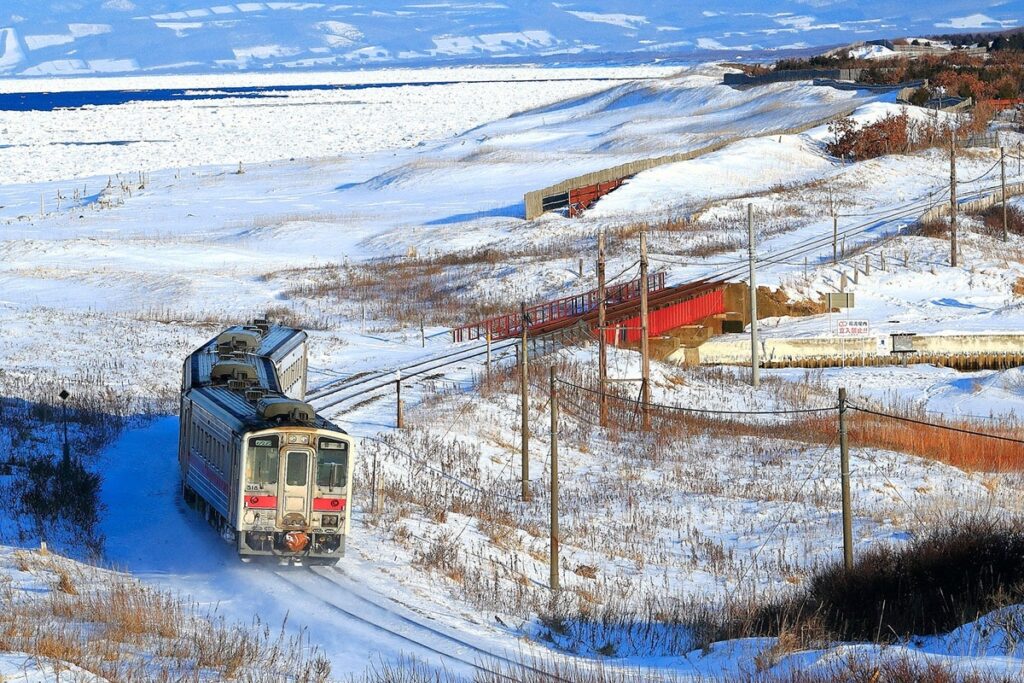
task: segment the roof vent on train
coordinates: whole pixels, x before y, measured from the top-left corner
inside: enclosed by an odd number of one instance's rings
[[[268,318],[257,318],[252,321],[252,326],[256,327],[263,335],[267,334],[270,328],[270,323]]]
[[[247,363],[235,360],[220,361],[212,366],[211,373],[211,377],[213,381],[218,382],[239,383],[246,385],[258,382],[257,368]]]
[[[291,420],[309,423],[313,423],[315,414],[311,404],[287,398],[263,398],[257,405],[258,412],[266,420]]]
[[[264,388],[260,387],[245,388],[245,397],[247,401],[257,402],[265,396],[267,392]]]
[[[256,330],[234,328],[221,333],[217,338],[216,344],[219,352],[226,353],[252,353],[257,350],[261,342],[261,334]]]

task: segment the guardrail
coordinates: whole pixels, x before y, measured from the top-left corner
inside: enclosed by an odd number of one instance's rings
[[[529,328],[541,326],[555,321],[578,317],[597,308],[599,302],[597,289],[583,293],[527,307],[525,312],[529,320]],[[508,339],[522,333],[522,313],[511,313],[452,329],[452,338],[455,343],[480,339],[489,334],[492,340]],[[606,303],[612,305],[640,299],[640,278],[628,282],[606,288]],[[648,275],[648,292],[658,292],[665,289],[665,272]]]

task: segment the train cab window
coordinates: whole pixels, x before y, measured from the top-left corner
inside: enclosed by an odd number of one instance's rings
[[[317,485],[323,489],[343,488],[347,485],[348,467],[348,444],[344,442],[322,438],[318,442],[317,459]]]
[[[278,436],[265,436],[249,439],[249,450],[246,462],[246,479],[247,483],[259,485],[272,485],[278,482],[279,457]]]
[[[307,482],[308,453],[301,451],[291,451],[287,453],[286,474],[286,484],[289,486],[305,486]]]

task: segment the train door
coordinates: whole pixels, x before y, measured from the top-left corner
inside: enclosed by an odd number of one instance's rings
[[[295,529],[308,527],[311,521],[310,512],[310,488],[308,484],[312,469],[313,451],[307,448],[287,447],[281,462],[280,491],[278,506],[279,527]]]

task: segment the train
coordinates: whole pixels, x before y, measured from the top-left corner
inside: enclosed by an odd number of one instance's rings
[[[247,562],[260,557],[277,559],[282,564],[335,564],[343,557],[350,528],[350,506],[356,441],[341,428],[320,416],[304,399],[307,390],[308,338],[304,331],[258,319],[249,324],[229,327],[190,354],[183,364],[180,408],[179,461],[183,497],[190,506],[199,509],[225,540],[235,544],[241,561]]]

